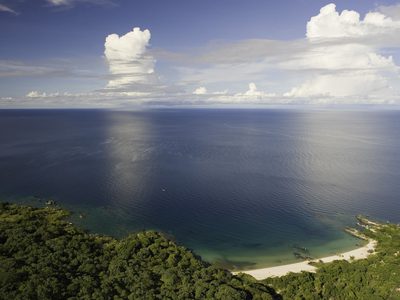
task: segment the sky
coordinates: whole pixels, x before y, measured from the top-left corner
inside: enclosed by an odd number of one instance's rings
[[[345,1],[295,0],[272,1],[250,0],[155,1],[115,0],[0,0],[0,108],[73,108],[77,107],[126,108],[142,105],[324,105],[347,104],[400,105],[400,1],[349,0]]]

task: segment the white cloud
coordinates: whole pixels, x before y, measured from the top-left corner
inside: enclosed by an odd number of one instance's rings
[[[277,97],[276,93],[269,93],[262,91],[258,90],[255,83],[251,82],[248,86],[248,90],[244,92],[234,93],[235,94],[230,94],[226,91],[222,93],[214,93],[210,94],[207,101],[213,103],[239,104],[261,104],[276,103]]]
[[[64,5],[68,5],[73,1],[69,0],[47,0],[50,4],[56,6]]]
[[[86,95],[85,93],[79,94],[74,94],[67,92],[59,93],[61,92],[55,92],[49,93],[37,91],[32,91],[28,93],[27,93],[25,97],[28,98],[50,98],[69,97],[74,97],[78,95]]]
[[[0,5],[0,12],[6,12],[11,13],[17,15],[18,15],[18,12],[17,12],[9,7],[5,5],[1,4]]]
[[[371,12],[366,15],[364,20],[360,20],[360,16],[357,12],[345,10],[338,14],[335,4],[329,4],[321,9],[319,14],[311,18],[307,25],[307,35],[311,48],[300,56],[295,56],[280,65],[284,68],[294,70],[305,70],[312,71],[313,75],[302,84],[291,89],[285,96],[292,97],[362,97],[366,100],[370,97],[380,97],[383,103],[393,92],[390,81],[399,80],[398,67],[391,56],[386,57],[379,53],[377,48],[364,42],[369,39],[373,39],[376,35],[400,28],[400,23],[395,22],[380,13]],[[347,40],[346,44],[338,39],[338,43],[322,43],[318,41],[340,38],[350,38],[363,36],[364,40]]]
[[[200,87],[196,88],[193,92],[194,95],[203,95],[207,94],[207,89],[204,87]]]
[[[213,96],[221,96],[228,95],[228,90],[218,91],[216,91],[212,92],[208,91],[206,87],[201,86],[201,87],[196,88],[191,94],[197,96],[197,99],[199,99],[198,97],[205,99],[211,97],[216,98]],[[180,93],[180,96],[183,96],[187,98],[191,96],[189,95],[185,95],[185,93]]]
[[[49,5],[56,7],[72,7],[79,3],[88,3],[96,5],[105,5],[109,4],[113,5],[114,4],[113,0],[46,0]]]
[[[314,71],[313,77],[299,86],[292,89],[287,95],[291,97],[304,97],[327,96],[332,97],[357,96],[367,96],[373,94],[380,94],[385,97],[390,89],[390,78],[398,79],[398,68],[393,61],[392,57],[385,57],[375,52],[368,46],[356,44],[349,44],[347,45],[335,45],[327,47],[317,47],[297,60],[289,61],[285,64],[286,68],[301,70],[310,70]]]
[[[293,88],[290,92],[286,93],[285,96],[292,97],[339,97],[362,96],[374,96],[385,95],[391,89],[387,79],[380,75],[370,71],[354,71],[350,72],[345,72],[338,74],[326,74],[317,76],[304,83],[298,87]]]
[[[346,70],[353,69],[357,70],[362,69],[390,69],[395,70],[396,66],[391,56],[386,57],[376,53],[374,49],[366,45],[351,43],[352,44],[327,45],[323,46],[315,45],[308,51],[299,56],[295,56],[279,64],[284,68],[290,69],[325,70]]]
[[[263,91],[258,90],[256,84],[252,82],[248,84],[248,89],[246,92],[242,93],[238,93],[234,95],[235,97],[245,99],[260,99],[272,97],[274,97],[277,95],[274,93],[267,93]]]
[[[355,11],[343,10],[340,14],[336,10],[336,5],[332,3],[321,8],[320,13],[317,15],[311,18],[307,25],[307,38],[312,39],[318,39],[356,37],[361,37],[374,35],[387,34],[400,29],[400,22],[392,20],[392,19],[379,12],[370,12],[366,14],[363,20],[360,19],[360,14]]]
[[[307,24],[305,38],[290,41],[258,40],[245,40],[234,42],[220,42],[195,50],[190,54],[169,53],[150,49],[151,31],[137,28],[123,35],[112,34],[106,37],[104,55],[110,74],[106,88],[87,93],[54,93],[34,91],[27,94],[22,101],[46,106],[56,103],[63,105],[97,107],[123,107],[136,104],[210,104],[218,103],[249,104],[310,103],[396,103],[400,104],[400,89],[399,67],[396,63],[396,53],[393,57],[388,54],[388,47],[400,48],[400,26],[396,18],[390,18],[384,14],[385,9],[380,7],[378,12],[369,12],[363,19],[356,11],[337,12],[334,4],[329,4],[321,9],[319,14],[311,18]],[[53,74],[75,74],[67,70],[58,70],[51,65],[41,67],[17,62],[0,61],[0,76],[6,77],[31,75],[49,76]],[[167,77],[170,83],[163,83],[155,71],[155,57],[163,59],[171,64],[162,64],[163,71],[171,72]],[[51,0],[61,3],[71,3],[79,0]],[[249,82],[248,89],[238,90],[243,84]],[[262,90],[268,85],[267,91]]]
[[[266,95],[268,96],[272,96],[275,94],[268,94],[264,92],[258,90],[256,84],[252,82],[252,83],[249,84],[249,90],[243,95],[247,96],[251,96],[249,97],[256,96],[262,96]]]
[[[182,67],[178,69],[185,83],[195,82],[201,84],[227,84],[236,85],[248,79],[264,83],[268,81],[278,88],[284,97],[338,97],[355,96],[359,102],[361,96],[368,102],[372,94],[382,98],[382,101],[398,93],[394,87],[399,86],[399,69],[392,56],[381,53],[380,48],[400,46],[400,23],[379,12],[369,12],[362,20],[358,12],[346,10],[337,13],[335,4],[330,4],[323,7],[318,15],[311,18],[307,24],[306,31],[306,39],[291,41],[249,40],[232,43],[220,43],[206,48],[205,52],[192,59],[182,56],[183,61],[199,62],[196,67]],[[243,99],[251,97],[264,99],[269,98],[276,93],[263,94],[255,89],[250,88],[247,93],[239,93],[229,96],[238,99]],[[178,57],[170,55],[174,60]]]
[[[149,45],[151,34],[149,30],[142,30],[136,26],[133,30],[121,36],[114,34],[108,35],[105,41],[105,49],[104,53],[108,63],[110,73],[115,77],[109,81],[107,87],[110,88],[124,88],[137,83],[141,84],[151,82],[154,78],[154,67],[155,61],[153,57],[146,52]]]
[[[131,106],[137,104],[143,104],[151,102],[155,100],[156,96],[143,92],[130,92],[98,91],[78,93],[64,92],[51,92],[31,91],[24,96],[26,97],[19,97],[15,98],[11,97],[2,97],[0,103],[0,107],[40,107],[44,108],[61,107],[86,107],[90,108],[97,107],[118,107]]]
[[[36,91],[32,91],[30,92],[25,96],[28,98],[43,98],[47,96],[48,95],[44,92],[40,93],[42,92]]]
[[[58,61],[52,63],[46,62],[46,64],[33,64],[29,62],[17,61],[0,60],[0,77],[16,77],[35,76],[33,77],[42,76],[65,76],[73,73],[67,66]],[[78,74],[74,74],[75,76]]]
[[[182,82],[202,84],[228,83],[241,84],[248,79],[256,81],[262,80],[268,72],[269,63],[264,61],[260,61],[258,62],[240,63],[214,64],[203,66],[192,65],[188,67],[177,67],[176,69],[182,78]]]
[[[395,5],[379,6],[377,10],[383,14],[393,19],[394,20],[400,20],[400,4],[393,4]]]
[[[255,83],[251,82],[249,85],[249,87],[248,91],[247,91],[242,95],[247,96],[253,97],[254,96],[259,96],[263,95],[263,92],[260,91],[259,92]]]

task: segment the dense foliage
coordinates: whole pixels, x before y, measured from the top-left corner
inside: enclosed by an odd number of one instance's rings
[[[270,278],[263,281],[274,288],[282,295],[284,299],[347,299],[400,299],[400,227],[393,224],[376,224],[374,225],[369,224],[363,234],[378,241],[378,245],[375,254],[371,255],[366,259],[349,262],[345,261],[338,261],[328,264],[317,264],[319,267],[316,273],[310,273],[304,272],[300,274],[290,274],[286,276],[278,278]]]
[[[188,250],[175,244],[159,233],[148,231],[129,236],[121,240],[86,233],[66,220],[67,212],[53,207],[37,208],[0,203],[0,299],[273,299],[273,290],[248,276],[233,276],[227,271],[208,265]]]
[[[384,224],[368,223],[363,234],[378,241],[377,251],[367,259],[349,262],[339,261],[327,264],[320,264],[317,273],[290,274],[283,277],[257,281],[248,275],[234,276],[229,272],[206,263],[185,248],[177,245],[159,233],[150,231],[142,232],[129,236],[121,240],[87,233],[67,221],[68,212],[53,207],[37,208],[0,203],[0,299],[254,299],[400,299],[400,227],[392,224]]]

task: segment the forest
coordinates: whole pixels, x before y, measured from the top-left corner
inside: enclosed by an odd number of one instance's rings
[[[38,208],[8,203],[0,203],[0,299],[400,299],[400,226],[393,224],[379,224],[364,226],[363,234],[378,241],[376,252],[367,259],[354,261],[338,261],[327,264],[318,264],[318,272],[311,273],[290,274],[286,276],[258,281],[248,275],[242,274],[235,276],[228,271],[205,262],[191,251],[166,238],[161,232],[145,231],[132,234],[120,239],[89,233],[69,222],[68,217],[70,213],[62,209],[52,206]]]
[[[0,203],[0,299],[162,299],[273,299],[274,293],[272,289],[248,276],[233,276],[229,271],[217,268],[204,262],[189,250],[172,242],[159,233],[152,231],[140,232],[119,240],[109,237],[90,234],[68,222],[68,212],[51,206],[40,208]]]
[[[298,274],[293,273],[279,278],[270,278],[263,281],[267,285],[274,288],[285,299],[361,299],[365,300],[372,299],[400,299],[400,226],[395,224],[370,222],[367,218],[359,217],[359,224],[363,225],[362,230],[362,234],[377,241],[378,243],[374,253],[366,259],[357,260],[348,262],[344,260],[332,262],[327,264],[321,263],[317,263],[318,269],[316,273],[303,272]]]

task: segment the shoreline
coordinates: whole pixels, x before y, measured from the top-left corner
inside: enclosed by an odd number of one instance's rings
[[[240,273],[248,274],[259,280],[265,279],[271,277],[278,277],[286,275],[291,272],[294,273],[299,273],[303,271],[311,272],[315,272],[318,268],[308,263],[315,262],[319,262],[328,263],[337,260],[357,260],[366,258],[376,249],[377,241],[372,239],[368,239],[368,244],[364,246],[345,252],[330,256],[319,258],[312,260],[306,260],[301,262],[270,267],[256,269],[237,271],[232,273],[236,275]]]

